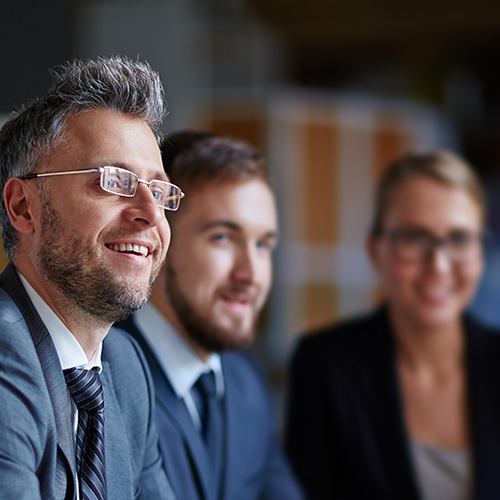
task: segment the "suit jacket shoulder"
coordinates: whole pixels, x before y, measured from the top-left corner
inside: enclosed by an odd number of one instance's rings
[[[201,435],[195,428],[184,401],[176,395],[167,377],[132,318],[119,325],[125,328],[137,339],[145,354],[152,371],[156,390],[157,406],[156,416],[160,434],[161,447],[168,473],[172,480],[174,491],[184,500],[235,500],[299,500],[303,498],[282,451],[277,434],[271,402],[265,378],[254,357],[248,353],[227,352],[221,355],[221,360],[225,383],[224,416],[226,422],[225,453],[222,488],[215,497],[214,475]]]
[[[106,457],[113,457],[113,466],[107,470],[108,498],[115,493],[117,500],[121,499],[120,492],[127,479],[124,470],[131,470],[130,484],[135,498],[152,499],[164,498],[172,500],[174,495],[162,465],[156,423],[154,417],[154,388],[150,373],[142,351],[135,340],[125,332],[116,328],[111,328],[103,343],[102,357],[103,365],[102,379],[105,403],[105,443],[111,445],[106,447]]]
[[[32,338],[20,311],[5,290],[0,288],[0,398],[2,409],[0,413],[0,495],[1,499],[16,500],[23,498],[37,499],[46,498],[62,499],[74,492],[74,486],[70,463],[66,460],[58,442],[57,425],[50,395],[43,370]]]
[[[9,265],[0,277],[0,342],[4,348],[0,350],[0,398],[2,405],[0,416],[0,498],[16,500],[21,498],[40,499],[73,499],[75,492],[75,438],[70,413],[70,399],[57,353],[47,330],[22,285],[13,266]],[[127,335],[112,330],[103,345],[103,366],[102,377],[105,403],[105,437],[106,477],[109,500],[155,499],[162,498],[171,500],[173,496],[161,464],[158,446],[158,437],[153,417],[153,390],[146,363],[136,344]]]

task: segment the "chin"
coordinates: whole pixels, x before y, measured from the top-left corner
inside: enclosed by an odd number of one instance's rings
[[[416,320],[422,325],[431,328],[442,327],[454,323],[459,319],[461,315],[461,311],[459,311],[454,308],[453,310],[442,310],[426,311],[416,316]]]

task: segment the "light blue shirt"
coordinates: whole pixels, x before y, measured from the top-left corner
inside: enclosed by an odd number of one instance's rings
[[[201,431],[201,421],[191,393],[192,388],[202,374],[213,370],[215,375],[217,396],[223,397],[225,389],[220,357],[218,353],[212,353],[206,362],[200,359],[192,348],[153,305],[149,303],[144,308],[135,312],[134,319],[149,346],[155,355],[161,367],[171,384],[176,395],[184,401],[196,428]]]

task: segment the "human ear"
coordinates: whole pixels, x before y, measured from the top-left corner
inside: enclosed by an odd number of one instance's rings
[[[25,180],[17,178],[10,178],[5,185],[3,193],[5,206],[11,222],[14,227],[21,233],[26,234],[31,234],[34,230],[34,223],[32,214],[33,202],[33,193],[29,188]]]

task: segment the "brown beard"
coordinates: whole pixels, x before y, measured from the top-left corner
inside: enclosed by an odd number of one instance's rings
[[[209,320],[201,317],[183,294],[179,286],[175,270],[169,265],[167,259],[166,270],[167,275],[166,284],[166,292],[172,306],[180,322],[189,336],[195,343],[208,352],[222,352],[228,350],[240,350],[246,348],[253,341],[255,334],[255,322],[249,330],[243,333],[223,328],[214,324]]]

